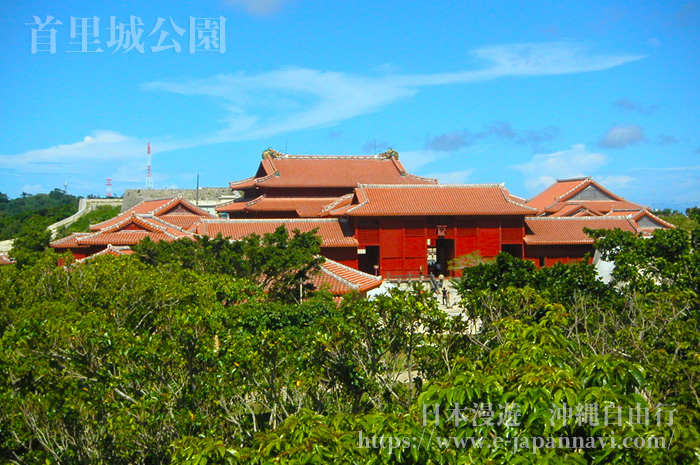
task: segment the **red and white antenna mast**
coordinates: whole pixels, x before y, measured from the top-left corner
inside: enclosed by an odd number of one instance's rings
[[[147,168],[146,185],[146,189],[153,189],[153,183],[151,165],[151,149],[150,142],[148,142],[147,145]]]
[[[112,180],[111,178],[107,178],[106,181],[106,196],[107,198],[111,198],[112,196]]]

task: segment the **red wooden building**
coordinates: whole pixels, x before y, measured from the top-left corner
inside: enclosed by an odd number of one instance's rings
[[[92,233],[77,233],[51,244],[58,251],[70,250],[79,258],[103,251],[112,246],[132,246],[144,237],[169,241],[218,234],[236,240],[253,233],[260,235],[274,231],[280,225],[306,232],[317,229],[322,238],[321,254],[334,261],[335,271],[351,269],[362,271],[352,278],[361,283],[368,276],[415,277],[433,274],[455,275],[448,265],[453,258],[474,253],[487,258],[503,252],[534,261],[539,266],[579,260],[592,250],[592,240],[583,233],[583,229],[614,229],[649,234],[655,229],[674,227],[652,214],[648,208],[619,197],[589,178],[559,180],[529,201],[512,195],[500,184],[447,185],[407,173],[394,150],[374,156],[289,156],[268,149],[254,177],[230,183],[231,190],[240,194],[237,199],[217,206],[217,210],[225,219],[215,217],[180,198],[146,201],[123,213],[119,217],[91,227]]]
[[[376,270],[385,277],[436,274],[449,274],[449,262],[455,257],[477,252],[484,257],[493,257],[504,251],[523,258],[524,221],[526,216],[535,214],[535,210],[522,204],[501,185],[425,185],[359,185],[353,192],[324,213],[330,216],[348,218],[359,245],[358,269],[367,272]]]
[[[639,231],[630,217],[586,216],[588,217],[535,217],[526,219],[527,233],[525,237],[525,257],[533,262],[538,266],[551,266],[558,262],[569,263],[580,261],[587,253],[592,259],[594,250],[593,245],[594,240],[584,233],[584,228],[595,229],[618,229],[635,233]]]
[[[323,253],[340,262],[370,274],[379,274],[385,277],[448,274],[449,263],[453,258],[478,251],[483,257],[492,257],[503,251],[524,257],[525,216],[537,214],[536,208],[524,206],[524,200],[511,195],[502,185],[439,185],[435,179],[418,177],[407,172],[393,150],[377,156],[289,156],[268,149],[254,177],[230,183],[232,190],[241,192],[240,198],[218,207],[217,211],[231,218],[251,218],[249,226],[261,218],[325,218],[342,220],[342,228],[355,239],[355,248],[327,250]]]
[[[183,238],[195,239],[195,228],[197,224],[206,219],[215,219],[212,215],[180,197],[145,201],[122,213],[116,217],[101,223],[90,226],[91,233],[75,233],[51,243],[51,247],[59,253],[70,251],[76,258],[81,259],[103,251],[110,246],[127,246],[134,245],[146,237],[150,237],[154,241],[166,241],[170,242]]]
[[[550,266],[558,262],[568,263],[581,260],[586,254],[593,256],[593,240],[583,232],[583,228],[596,229],[618,229],[650,236],[657,229],[675,228],[674,226],[652,214],[648,207],[629,201],[605,188],[590,177],[558,180],[525,204],[537,209],[538,217],[526,219],[525,257],[540,266]]]
[[[215,209],[223,216],[229,218],[283,218],[316,217],[320,215],[324,207],[335,202],[341,196],[352,193],[359,183],[371,184],[438,184],[436,179],[424,178],[408,173],[398,159],[398,154],[391,150],[383,154],[372,156],[305,156],[287,155],[268,149],[263,153],[263,157],[255,176],[243,180],[230,183],[230,188],[243,194],[240,198],[219,206]]]

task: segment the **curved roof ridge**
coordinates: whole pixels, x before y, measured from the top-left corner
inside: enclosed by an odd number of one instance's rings
[[[221,223],[263,223],[286,222],[295,222],[299,223],[306,222],[329,222],[340,221],[335,218],[322,218],[310,217],[308,218],[239,218],[227,219],[219,218],[205,219],[201,222],[204,224]]]
[[[327,205],[322,208],[321,212],[325,212],[333,210],[335,207],[343,201],[349,199],[351,200],[354,196],[354,193],[350,193],[342,196],[338,198],[334,201]]]
[[[281,157],[275,159],[343,159],[375,159],[386,160],[390,159],[381,154],[373,155],[328,155],[330,154],[322,155],[290,155],[288,154]]]
[[[593,219],[600,220],[618,220],[622,218],[632,217],[632,215],[622,216],[616,216],[600,215],[602,216],[586,217],[560,216],[547,216],[527,217],[526,219],[527,221],[534,220],[557,220],[561,221],[572,220],[589,220]]]
[[[341,282],[345,285],[349,287],[354,290],[359,291],[360,287],[358,284],[355,284],[348,280],[329,270],[322,265],[320,269],[323,273],[327,274],[332,277],[332,278]]]
[[[475,183],[469,184],[470,183],[458,184],[432,184],[428,183],[424,184],[374,184],[358,183],[358,187],[373,188],[450,188],[461,187],[484,188],[492,188],[496,187],[500,188],[504,188],[502,183],[485,183],[479,184]],[[431,178],[423,178],[427,180]]]
[[[369,278],[376,280],[381,280],[381,276],[377,276],[364,272],[341,263],[331,259],[326,258],[326,262],[331,262],[335,265],[341,268],[346,270],[363,276]]]
[[[528,206],[522,203],[518,202],[517,202],[511,198],[511,195],[505,187],[504,185],[501,185],[501,191],[503,195],[506,202],[531,210],[534,212],[538,212],[537,208]]]
[[[177,230],[186,234],[192,234],[192,232],[184,229],[161,218],[154,215],[138,215],[144,218],[148,218],[149,220],[153,220],[164,224],[163,228],[171,228]],[[157,224],[153,226],[158,226]],[[163,231],[166,232],[168,231]]]
[[[591,177],[585,177],[587,178],[582,178],[581,182],[572,188],[568,191],[557,197],[555,197],[554,201],[551,205],[546,208],[548,208],[567,196],[578,191],[582,187],[587,183],[593,182]],[[578,180],[578,178],[575,178],[568,181],[573,181]],[[561,182],[566,182],[565,180]]]

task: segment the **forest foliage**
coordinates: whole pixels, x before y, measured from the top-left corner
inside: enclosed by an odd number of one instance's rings
[[[697,237],[678,229],[645,240],[626,233],[596,234],[598,251],[620,263],[609,286],[597,280],[593,266],[584,264],[537,269],[530,263],[501,254],[494,262],[468,267],[458,285],[466,318],[451,318],[438,309],[434,295],[418,286],[368,300],[351,294],[338,306],[327,292],[306,289],[303,302],[297,299],[299,282],[318,270],[319,238],[313,234],[291,233],[283,230],[233,243],[217,238],[196,242],[142,243],[130,257],[105,256],[59,268],[52,252],[41,253],[32,265],[0,267],[0,449],[0,462],[31,464],[183,464],[354,463],[358,464],[559,463],[697,463],[700,458],[700,307],[697,288],[700,277]],[[662,439],[664,448],[533,448],[532,441],[539,437],[594,437],[621,442],[626,438]],[[462,422],[453,419],[454,406],[519,406],[517,421],[478,421],[468,409]],[[562,408],[587,404],[600,406],[601,423],[593,426],[577,417],[557,418]],[[612,424],[602,425],[603,407],[626,409]],[[649,424],[627,416],[629,408],[649,409]],[[493,446],[493,438],[514,441],[528,447]],[[487,438],[482,448],[468,442],[468,438]]]
[[[89,232],[90,225],[98,224],[115,217],[119,215],[121,211],[121,206],[102,205],[85,214],[73,223],[67,226],[64,226],[58,229],[56,233],[56,238],[61,238],[69,235],[74,232]]]
[[[77,212],[79,199],[73,195],[69,195],[60,189],[55,189],[47,194],[37,194],[33,195],[24,193],[19,198],[11,199],[5,194],[0,192],[0,240],[5,240],[17,237],[29,230],[44,229],[49,225],[68,217]]]

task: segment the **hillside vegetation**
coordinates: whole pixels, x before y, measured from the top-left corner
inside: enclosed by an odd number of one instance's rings
[[[67,236],[74,232],[89,232],[89,225],[97,224],[118,216],[121,211],[121,206],[112,206],[104,205],[98,207],[82,216],[78,220],[66,227],[62,227],[57,230],[56,238],[59,238]]]
[[[12,239],[30,229],[44,229],[54,223],[70,216],[77,212],[79,199],[73,195],[69,195],[59,189],[55,189],[48,194],[40,194],[32,195],[23,193],[21,197],[10,200],[6,194],[0,193],[0,240]]]

